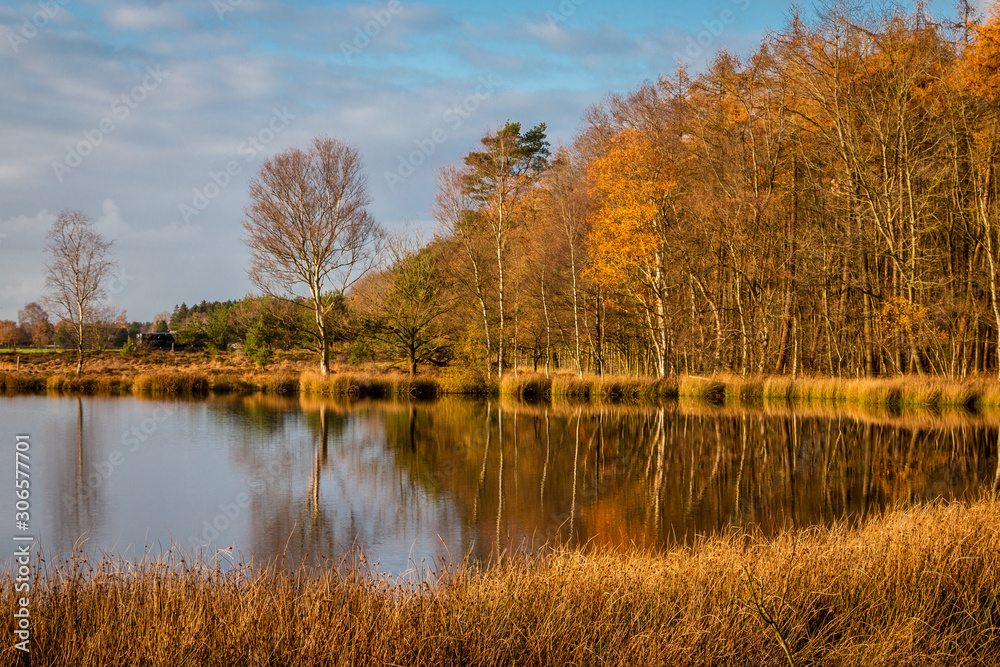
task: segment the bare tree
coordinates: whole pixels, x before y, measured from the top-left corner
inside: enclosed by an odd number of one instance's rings
[[[46,251],[49,257],[46,263],[46,305],[60,317],[72,323],[73,341],[78,351],[77,376],[82,372],[85,330],[101,311],[101,303],[107,295],[103,285],[115,267],[115,263],[110,259],[109,254],[113,242],[105,240],[94,228],[94,220],[80,211],[67,209],[59,214],[47,237]]]
[[[382,231],[367,209],[370,199],[361,158],[355,147],[333,138],[321,136],[314,139],[307,151],[293,147],[266,161],[250,184],[250,204],[244,210],[245,241],[251,253],[250,279],[266,293],[302,305],[313,312],[322,375],[329,373],[330,316],[342,303],[341,295],[372,267],[381,245]]]

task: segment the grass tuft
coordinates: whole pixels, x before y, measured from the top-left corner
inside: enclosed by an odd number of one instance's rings
[[[687,376],[681,378],[679,383],[678,392],[680,397],[691,398],[705,401],[716,404],[724,404],[727,393],[726,384],[718,379],[712,379],[695,376]]]
[[[181,394],[200,395],[207,394],[211,387],[211,378],[207,374],[180,372],[162,372],[142,373],[134,377],[132,385],[133,392],[138,395]]]
[[[581,378],[575,375],[557,374],[552,376],[551,383],[551,393],[553,400],[558,399],[572,401],[585,401],[590,399],[595,384],[592,380]]]
[[[23,373],[11,372],[4,372],[0,371],[0,393],[16,394],[21,393],[31,393],[44,392],[46,388],[46,377],[28,375]]]
[[[306,372],[299,377],[299,392],[307,396],[347,397],[364,398],[383,398],[406,397],[431,398],[440,394],[438,383],[432,379],[419,377],[415,378],[403,374],[376,375],[364,373],[332,373],[326,376],[312,372]]]
[[[552,380],[541,374],[522,372],[516,376],[509,374],[499,383],[499,394],[503,397],[511,397],[526,401],[538,401],[547,398],[550,394],[552,386]]]

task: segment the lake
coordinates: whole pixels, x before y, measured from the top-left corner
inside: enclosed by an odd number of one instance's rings
[[[76,545],[90,555],[106,552],[133,557],[174,547],[230,558],[230,547],[247,559],[337,557],[360,546],[387,571],[402,571],[425,558],[487,558],[498,549],[529,548],[547,543],[666,547],[741,526],[772,535],[776,530],[857,519],[887,507],[937,499],[972,498],[1000,482],[997,454],[1000,419],[974,415],[877,416],[780,408],[751,410],[670,404],[664,407],[535,405],[447,399],[430,402],[337,402],[257,396],[188,400],[47,396],[0,397],[0,480],[0,523],[15,535],[15,435],[30,435],[30,532],[47,553],[69,555]],[[10,538],[0,541],[0,560],[10,558]]]

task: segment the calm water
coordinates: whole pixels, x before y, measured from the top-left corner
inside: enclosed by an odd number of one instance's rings
[[[243,554],[267,559],[283,552],[295,559],[318,554],[337,556],[357,545],[366,548],[386,569],[399,571],[425,557],[487,555],[499,544],[504,548],[549,541],[665,546],[734,526],[755,525],[765,532],[858,517],[892,504],[975,495],[998,482],[998,423],[980,417],[855,419],[848,416],[668,408],[558,408],[449,400],[427,403],[362,402],[349,405],[300,399],[218,398],[194,401],[29,396],[0,398],[0,481],[0,525],[15,535],[14,442],[18,432],[31,435],[31,532],[48,552],[68,554],[78,542],[90,553],[109,551],[129,556],[175,546],[212,552],[234,546]],[[0,561],[9,558],[13,543],[0,532]]]

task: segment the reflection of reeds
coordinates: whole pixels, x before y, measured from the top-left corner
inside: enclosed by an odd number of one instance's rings
[[[321,567],[294,569],[281,564],[242,564],[228,558],[189,558],[173,553],[135,563],[111,558],[95,564],[81,558],[41,565],[34,572],[28,600],[32,628],[31,649],[36,664],[354,664],[605,664],[743,664],[996,664],[1000,643],[996,620],[1000,565],[1000,505],[987,499],[971,503],[937,504],[888,513],[859,525],[788,531],[772,539],[741,533],[702,539],[693,546],[664,553],[606,550],[558,550],[543,555],[508,558],[483,566],[437,564],[396,576],[381,572],[360,556]],[[9,564],[0,574],[0,614],[13,619],[21,594],[15,590],[16,569]],[[3,664],[14,664],[17,650],[11,640],[0,647]]]

